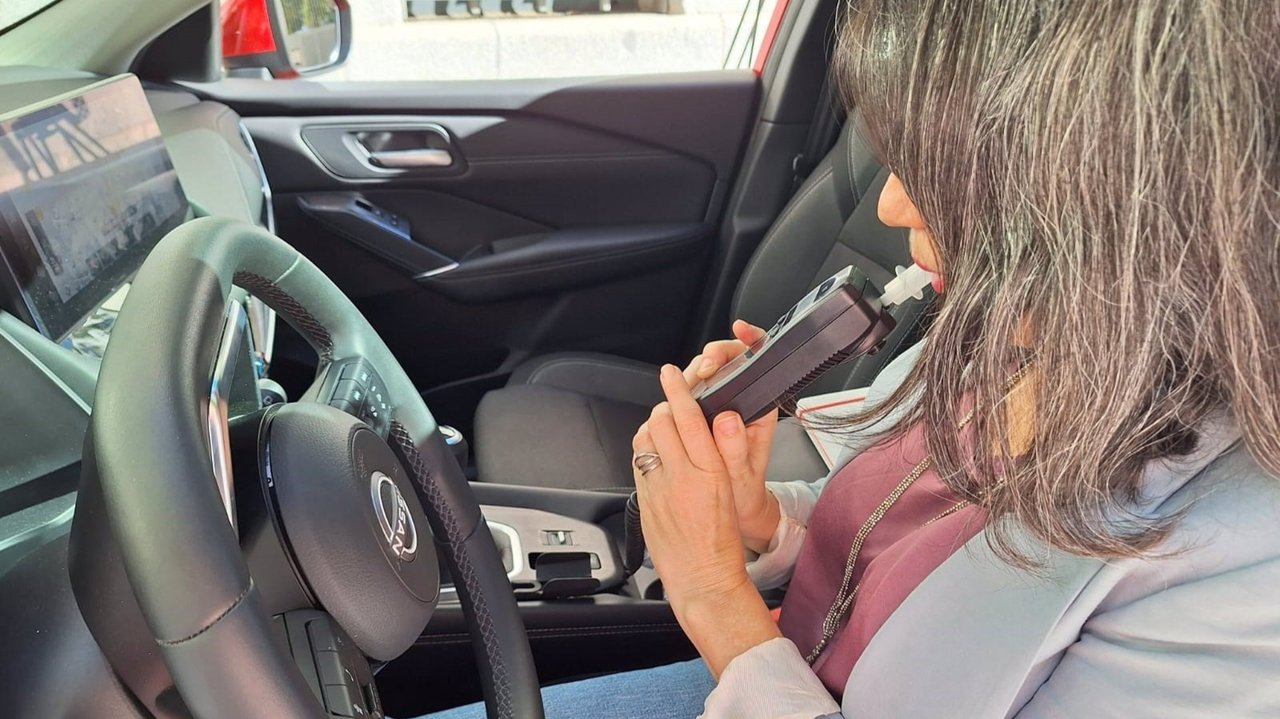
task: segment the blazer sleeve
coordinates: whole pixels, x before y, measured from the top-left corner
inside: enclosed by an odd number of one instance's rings
[[[846,450],[832,472],[817,481],[805,480],[767,483],[767,488],[778,500],[781,518],[766,552],[747,564],[748,572],[756,586],[762,589],[769,589],[781,586],[788,582],[806,536],[808,522],[820,495],[830,479],[872,442],[880,433],[893,426],[910,408],[909,403],[878,423],[851,431],[848,438]],[[887,365],[875,379],[868,391],[866,401],[868,408],[885,400],[900,385],[916,362],[923,347],[922,341],[909,348]]]

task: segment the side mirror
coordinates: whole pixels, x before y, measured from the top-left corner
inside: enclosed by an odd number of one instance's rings
[[[349,0],[223,0],[221,7],[223,62],[230,74],[237,75],[261,73],[264,69],[276,78],[293,78],[334,68],[347,60],[351,46],[351,25]]]

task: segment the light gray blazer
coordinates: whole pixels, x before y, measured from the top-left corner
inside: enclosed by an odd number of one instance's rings
[[[1159,517],[1184,512],[1164,550],[1178,553],[1157,559],[1106,561],[1075,556],[1050,548],[1023,531],[1018,540],[1047,565],[1037,573],[1014,569],[994,556],[982,532],[930,574],[881,627],[853,669],[839,710],[846,719],[1117,717],[1280,717],[1280,481],[1261,468],[1243,446],[1234,421],[1225,414],[1203,426],[1197,452],[1176,462],[1156,461],[1146,468],[1148,492],[1138,511]],[[835,716],[836,707],[789,640],[774,640],[745,653],[730,664],[707,703],[705,716],[737,719]],[[869,400],[882,399],[901,381],[919,353],[918,345],[880,374]],[[787,512],[787,492],[773,486]],[[866,446],[855,441],[849,459]]]

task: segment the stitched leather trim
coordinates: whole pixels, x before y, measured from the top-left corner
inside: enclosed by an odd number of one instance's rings
[[[466,597],[470,604],[475,622],[473,640],[480,642],[483,659],[491,672],[494,704],[499,719],[516,717],[510,678],[492,615],[470,556],[462,548],[467,538],[452,505],[446,500],[405,426],[392,419],[389,439],[400,451],[406,462],[406,469],[421,490],[421,495],[429,505],[428,510],[439,517],[445,536],[436,538],[457,568],[455,579],[464,589],[460,596]]]
[[[265,301],[303,332],[315,343],[322,362],[327,362],[332,359],[334,344],[329,330],[297,300],[278,286],[274,281],[251,272],[241,271],[233,275],[233,283]]]
[[[232,602],[227,608],[205,626],[199,630],[185,637],[172,640],[156,639],[157,645],[173,647],[193,640],[213,628],[222,620],[240,606],[252,590],[254,585],[251,576],[250,581],[243,590]]]

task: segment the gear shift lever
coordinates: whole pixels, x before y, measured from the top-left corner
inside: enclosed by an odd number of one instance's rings
[[[443,436],[446,444],[452,452],[459,465],[465,471],[467,469],[469,460],[469,445],[462,433],[454,427],[447,425],[440,425],[439,430]]]

